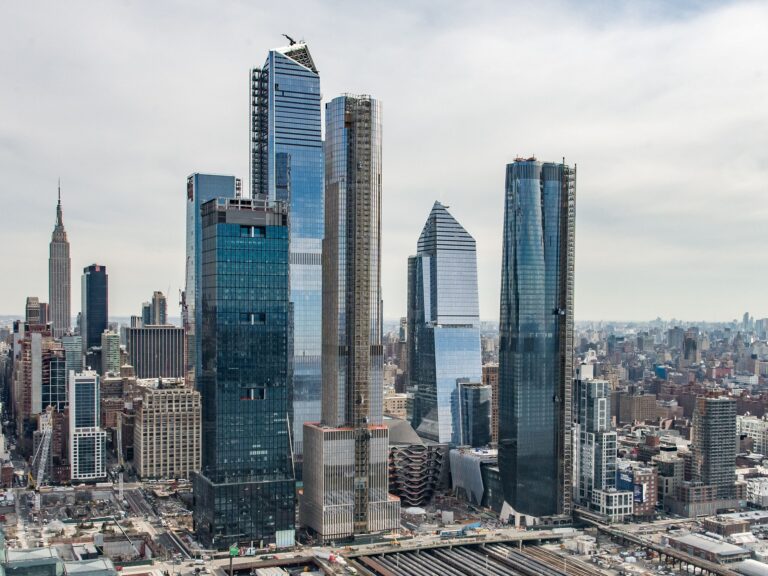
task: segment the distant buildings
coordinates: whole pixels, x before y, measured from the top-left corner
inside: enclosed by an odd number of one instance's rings
[[[156,325],[167,325],[167,300],[164,294],[159,291],[154,291],[151,303],[151,324]]]
[[[435,202],[418,241],[417,255],[408,259],[408,317],[410,385],[416,387],[414,407],[413,425],[419,434],[430,440],[457,445],[462,443],[462,433],[459,427],[459,382],[481,383],[482,376],[477,279],[476,250],[475,241],[440,202]]]
[[[346,538],[353,535],[396,529],[400,524],[400,501],[388,493],[388,428],[382,423],[383,371],[381,316],[381,110],[379,102],[368,96],[341,96],[328,103],[326,115],[326,179],[325,238],[323,242],[323,371],[322,422],[305,425],[304,486],[301,514],[302,522],[319,535],[322,540]]]
[[[44,326],[47,321],[45,310],[45,304],[40,302],[39,298],[30,296],[26,298],[25,309],[25,322],[31,326]]]
[[[321,258],[324,229],[324,168],[331,169],[324,160],[321,130],[321,104],[320,75],[306,43],[291,41],[289,46],[270,50],[262,67],[251,69],[250,116],[250,147],[251,197],[263,197],[288,203],[290,218],[290,250],[291,300],[293,307],[293,442],[298,475],[301,476],[303,447],[303,423],[319,421],[321,410],[321,349],[322,281]]]
[[[119,374],[121,365],[121,357],[120,336],[117,332],[106,331],[101,334],[101,375],[105,376],[110,373]]]
[[[760,418],[756,416],[745,415],[736,417],[737,425],[737,433],[748,437],[753,440],[753,448],[754,452],[764,455],[768,455],[768,421],[764,417]]]
[[[571,516],[571,471],[573,464],[571,444],[571,402],[573,343],[573,294],[575,199],[575,169],[563,164],[518,159],[507,167],[502,272],[499,367],[499,463],[506,502],[517,512],[536,517]]]
[[[291,396],[291,309],[289,288],[288,213],[285,205],[260,199],[219,198],[203,204],[202,211],[201,313],[201,372],[197,383],[202,405],[202,471],[194,477],[194,527],[199,539],[208,547],[220,548],[250,540],[284,546],[293,546],[295,533],[295,484],[290,440]]]
[[[71,268],[70,249],[66,231],[63,224],[63,220],[60,187],[56,215],[56,221],[49,248],[49,311],[53,337],[58,339],[69,332],[71,320]]]
[[[128,363],[135,368],[137,378],[178,378],[184,376],[184,329],[170,325],[151,325],[140,327],[131,327],[126,329],[126,344],[128,356]]]
[[[137,388],[134,404],[136,409],[134,433],[134,463],[137,473],[142,479],[159,478],[171,479],[182,478],[189,478],[192,472],[200,471],[201,445],[201,412],[200,393],[184,386],[183,381],[172,383],[165,381],[143,381]]]
[[[98,481],[106,476],[105,462],[106,458],[106,433],[100,426],[100,379],[97,373],[93,371],[87,371],[79,374],[71,372],[69,376],[69,418],[71,481]]]
[[[83,347],[86,352],[91,348],[101,346],[101,334],[108,328],[108,277],[106,267],[98,264],[93,264],[84,268],[82,279],[81,335],[83,340]]]

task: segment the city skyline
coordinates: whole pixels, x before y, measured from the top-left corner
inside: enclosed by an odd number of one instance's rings
[[[10,81],[0,88],[0,101],[11,113],[2,131],[2,171],[9,175],[2,199],[12,200],[11,190],[23,193],[30,207],[4,225],[4,237],[29,247],[23,254],[10,253],[6,267],[25,271],[26,280],[2,287],[3,313],[16,313],[29,293],[45,297],[46,253],[59,174],[75,270],[97,260],[108,266],[113,277],[111,309],[125,317],[154,289],[162,289],[171,299],[170,316],[177,317],[177,295],[184,279],[183,179],[195,170],[248,178],[246,72],[271,47],[284,44],[281,31],[308,40],[322,76],[324,101],[346,90],[377,93],[388,109],[382,274],[385,319],[405,315],[406,259],[423,214],[440,198],[477,238],[481,319],[498,319],[504,165],[519,154],[565,159],[581,166],[576,287],[576,319],[651,319],[657,316],[730,320],[746,308],[760,318],[763,255],[752,247],[765,239],[760,191],[766,171],[764,159],[766,112],[762,105],[768,86],[755,47],[768,19],[767,7],[749,3],[674,7],[653,3],[641,9],[624,3],[604,15],[599,5],[575,6],[552,4],[515,11],[494,3],[479,9],[458,6],[440,13],[395,5],[383,8],[377,22],[393,41],[379,42],[353,23],[371,14],[335,14],[342,22],[330,26],[329,15],[311,3],[290,21],[244,7],[199,6],[172,20],[162,15],[163,35],[155,29],[155,14],[132,8],[100,7],[91,14],[100,32],[69,37],[81,12],[9,7],[10,19],[18,23],[6,38],[23,51],[0,58],[0,69]],[[532,59],[543,64],[526,86],[513,80],[521,62]],[[483,95],[483,106],[467,106],[476,87],[492,77],[497,84]],[[434,63],[448,60],[467,74],[458,85]],[[205,85],[189,92],[187,84],[190,72],[209,78]],[[96,46],[107,34],[114,48],[107,59]],[[509,35],[511,18],[525,25],[526,35]],[[334,31],[345,23],[351,34],[342,44]],[[368,43],[370,49],[356,53],[347,49],[350,42]],[[213,41],[219,35],[197,33],[212,26],[228,41]],[[558,34],[568,41],[568,55],[559,50]],[[618,290],[611,278],[633,278]],[[390,64],[408,57],[406,70]],[[44,111],[36,94],[48,94]],[[79,287],[74,282],[72,299],[79,302]],[[715,69],[722,81],[710,82]]]

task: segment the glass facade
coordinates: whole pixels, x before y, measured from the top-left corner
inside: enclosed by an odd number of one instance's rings
[[[321,258],[324,223],[324,181],[323,148],[321,132],[321,108],[320,77],[305,43],[295,43],[290,46],[271,50],[263,67],[251,70],[251,197],[265,196],[272,200],[286,201],[290,208],[290,254],[291,298],[294,308],[294,369],[293,428],[295,453],[300,474],[303,449],[303,423],[320,421],[321,405],[321,317],[322,283]]]
[[[106,267],[98,264],[94,264],[84,268],[82,279],[82,307],[81,334],[83,338],[83,346],[86,351],[92,347],[97,347],[101,345],[101,335],[108,326],[108,277]]]
[[[80,374],[70,373],[69,392],[69,420],[71,476],[72,480],[81,481],[99,480],[106,475],[106,453],[105,449],[106,433],[100,427],[100,380],[98,375],[90,370]]]
[[[190,386],[194,386],[200,373],[201,367],[198,353],[199,347],[199,334],[196,328],[201,322],[200,290],[202,239],[202,221],[200,210],[203,204],[215,198],[234,198],[240,188],[240,181],[233,176],[213,175],[196,173],[189,176],[187,180],[186,225],[186,268],[185,289],[182,306],[182,320],[185,333],[185,367],[186,381]],[[146,327],[152,320],[151,305],[146,303],[142,311],[143,323]]]
[[[491,414],[491,386],[467,382],[458,382],[456,389],[456,401],[458,405],[454,411],[456,419],[453,429],[459,432],[458,444],[474,447],[480,447],[487,446],[491,439],[491,430],[490,426]]]
[[[519,513],[539,517],[571,514],[571,399],[573,340],[573,268],[575,192],[575,171],[563,164],[545,163],[530,159],[517,161],[507,166],[501,298],[499,373],[499,463],[506,501]]]
[[[482,378],[477,277],[476,250],[475,241],[441,203],[435,202],[418,242],[417,255],[408,259],[408,322],[410,383],[416,388],[413,424],[419,435],[434,441],[456,445],[461,443],[461,432],[455,425],[458,420],[457,382],[462,381],[480,383]]]
[[[258,200],[221,198],[202,206],[201,321],[200,329],[202,369],[198,383],[202,405],[202,470],[195,478],[194,492],[195,498],[194,516],[196,531],[206,545],[218,548],[245,541],[282,542],[287,536],[292,542],[295,519],[294,480],[291,444],[291,324],[292,306],[289,299],[288,216],[286,206]]]
[[[399,500],[388,495],[388,429],[383,424],[383,367],[380,248],[381,242],[381,103],[369,96],[344,95],[335,99],[326,106],[325,183],[325,238],[323,242],[323,278],[322,371],[323,379],[322,424],[305,424],[306,444],[304,474],[305,489],[302,504],[302,520],[324,540],[349,537],[353,535],[395,529],[399,526]]]
[[[53,406],[57,411],[62,412],[67,405],[67,375],[65,353],[63,350],[52,350],[47,352],[43,359],[43,366],[42,409],[44,410],[49,406]]]
[[[354,387],[365,381],[366,389],[360,391],[366,398],[368,423],[381,425],[383,416],[383,356],[382,339],[380,247],[381,229],[381,104],[370,97],[341,96],[326,105],[326,233],[324,259],[323,379],[325,383],[322,420],[325,425],[338,426],[355,422]],[[355,346],[368,346],[370,351],[365,374],[356,378],[348,371],[357,358],[351,358]]]

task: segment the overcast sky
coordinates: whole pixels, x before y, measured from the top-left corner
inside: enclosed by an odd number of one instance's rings
[[[155,289],[167,292],[174,306],[184,280],[185,177],[195,171],[248,176],[248,68],[263,63],[268,49],[286,44],[281,32],[307,41],[319,71],[324,101],[344,92],[370,93],[384,104],[383,278],[385,318],[405,314],[406,264],[434,200],[441,200],[477,240],[481,317],[498,319],[505,164],[520,155],[577,163],[576,319],[733,319],[748,310],[760,318],[768,313],[768,2],[463,2],[255,2],[257,1],[3,2],[0,12],[0,235],[4,254],[0,270],[0,313],[22,312],[27,294],[47,299],[48,244],[54,223],[57,178],[61,176],[65,223],[72,249],[73,314],[80,310],[80,272],[95,261],[109,268],[111,316],[136,314]]]

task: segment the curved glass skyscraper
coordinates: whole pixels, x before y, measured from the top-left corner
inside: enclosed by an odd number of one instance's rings
[[[412,425],[421,436],[437,442],[455,444],[462,444],[459,424],[460,414],[460,383],[481,383],[482,376],[477,279],[476,246],[474,238],[463,228],[440,202],[435,202],[418,241],[417,254],[408,259],[408,323],[411,384],[417,387]]]
[[[499,366],[499,463],[505,499],[518,513],[538,517],[571,515],[571,384],[573,376],[573,283],[575,204],[575,170],[564,164],[540,162],[533,159],[519,159],[507,166],[502,273]]]

